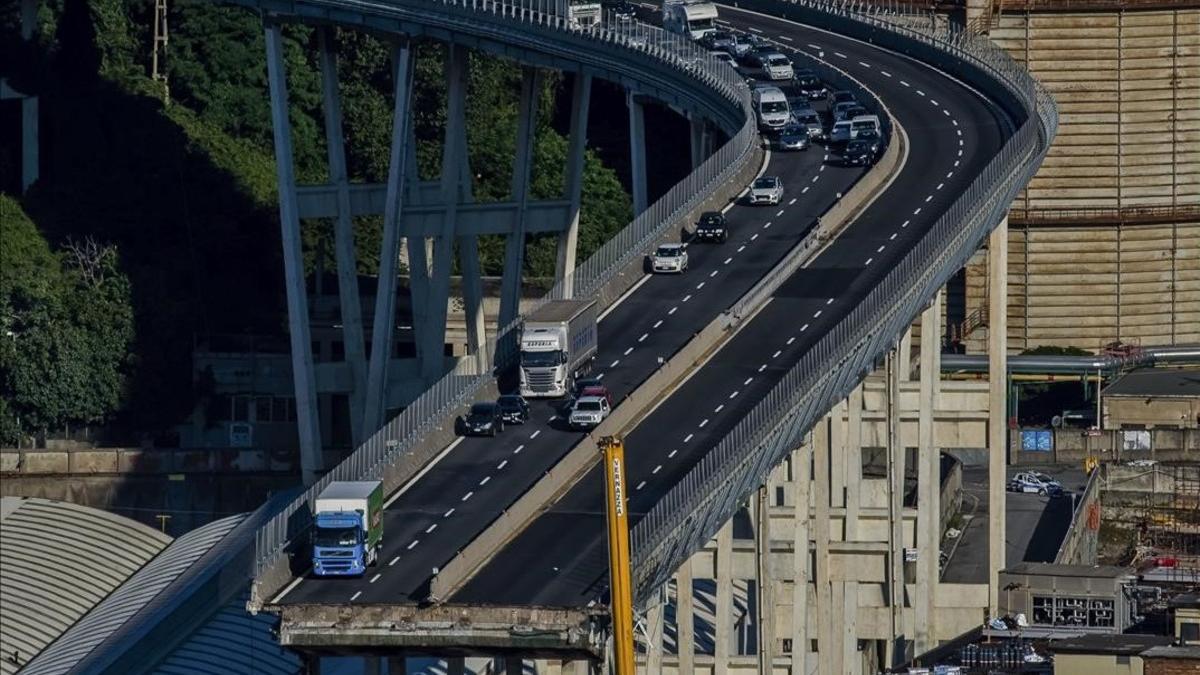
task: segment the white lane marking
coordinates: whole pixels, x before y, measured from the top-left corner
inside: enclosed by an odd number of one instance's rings
[[[746,247],[746,245],[742,245],[735,251],[741,253]]]
[[[623,356],[627,356],[633,351],[633,347],[629,347],[624,351]]]
[[[473,495],[473,491],[470,491],[464,495],[461,499],[460,501],[464,502],[470,499]]]
[[[893,240],[897,237],[897,233],[892,233],[889,238],[889,241]]]
[[[659,319],[652,327],[652,329],[656,329],[662,325],[663,321],[663,320]]]
[[[534,431],[529,437],[531,440],[536,438],[541,432],[540,428],[539,430]]]
[[[958,160],[956,160],[953,165],[954,167],[958,167],[960,163],[960,161]]]
[[[828,298],[825,304],[827,305],[827,306],[832,304],[834,302],[834,298]]]
[[[926,197],[925,202],[927,203],[931,201],[932,197],[932,195],[930,195]]]
[[[682,300],[682,302],[686,302],[690,300],[692,296],[691,294],[687,294]]]
[[[952,119],[952,123],[954,126],[958,126],[958,123],[956,119]]]
[[[724,404],[721,404],[714,408],[714,413],[718,413],[724,408]]]
[[[794,41],[794,39],[790,37],[783,35],[779,35],[778,38],[790,42]]]
[[[859,65],[869,68],[871,67],[869,63],[862,61],[858,61]]]
[[[759,235],[757,234],[759,233],[755,233],[750,237],[750,241],[752,241],[756,240]]]
[[[548,420],[548,422],[551,422],[559,418],[559,416],[557,415],[552,415]]]
[[[956,132],[957,135],[961,137],[963,135],[961,129],[957,129]]]
[[[930,100],[931,104],[935,106],[939,106],[938,102],[934,99],[930,98]]]
[[[780,351],[776,351],[772,356],[772,358],[777,358],[781,353],[781,349]]]
[[[753,27],[749,27],[749,30],[757,33],[761,33],[764,32],[760,29]]]
[[[597,381],[598,380],[602,380],[604,377],[606,373],[601,373],[596,376]]]
[[[961,148],[958,151],[958,155],[956,156],[960,157],[963,155],[963,151]]]
[[[796,203],[797,199],[798,198],[792,198],[789,202],[788,204],[790,205],[794,205]]]
[[[668,458],[672,458],[677,454],[678,450],[674,449],[668,454]]]
[[[881,245],[877,250],[877,253],[881,253],[885,248],[886,247],[885,245]]]
[[[819,172],[823,172],[827,167],[826,165],[822,164],[819,168]]]
[[[703,288],[706,282],[701,282],[696,286],[696,290],[699,290]]]
[[[746,379],[743,384],[744,386],[748,385],[752,382],[753,378],[754,377],[750,377]]]
[[[964,145],[964,143],[963,139],[960,138],[959,141],[959,145],[960,147]]]
[[[464,437],[459,437],[445,448],[434,460],[430,462],[407,483],[384,503],[384,510],[386,510],[425,475],[456,447],[464,440]],[[284,593],[290,591],[290,586]],[[277,597],[283,597],[283,594]]]
[[[846,55],[840,52],[836,52],[835,50],[834,54],[839,57],[842,58],[847,58]]]
[[[480,486],[486,485],[486,483],[490,481],[491,476],[489,475],[480,480],[479,485]]]
[[[900,80],[900,82],[903,86],[908,87],[910,87],[910,84],[907,82],[903,80]]]
[[[500,462],[497,466],[497,470],[503,470],[506,465],[507,465],[508,461],[509,460],[505,459]]]
[[[881,70],[880,73],[886,77],[892,77],[892,75],[887,71]]]
[[[610,368],[614,368],[615,367],[619,364],[620,360],[618,359],[616,360],[615,360],[610,364]]]
[[[769,229],[773,223],[771,222],[773,221],[768,221],[763,227],[762,229]]]
[[[810,43],[808,43],[807,46],[813,49],[820,49],[822,48],[818,45]]]
[[[727,265],[731,263],[733,259],[732,257],[728,257],[723,263],[723,264]],[[714,276],[716,273],[715,269],[712,275],[709,276]]]
[[[758,372],[762,372],[767,368],[767,364],[762,364],[758,370]]]
[[[901,228],[905,228],[909,225],[911,221],[909,220],[907,220],[902,223]]]
[[[918,208],[914,210],[913,215],[917,215],[920,213],[921,209],[919,206]]]
[[[793,336],[788,339],[785,344],[789,345],[793,344],[796,338]]]
[[[953,175],[953,171],[951,171],[947,173],[946,177],[947,179],[952,177]]]
[[[380,577],[381,579],[381,573],[376,573],[369,581],[369,583],[372,584],[376,582]]]
[[[389,563],[389,567],[394,565],[400,560],[400,556],[398,555],[392,559]]]
[[[784,209],[781,209],[777,212],[776,217],[777,217],[781,216],[784,212]]]
[[[652,474],[657,474],[662,468],[662,464],[658,465],[653,469]]]
[[[668,311],[668,315],[672,315],[678,310],[678,306],[674,306]]]
[[[426,535],[431,533],[437,528],[437,524],[435,523],[428,526],[430,527],[425,530]]]
[[[822,314],[822,310],[816,310],[818,311],[814,313],[813,318],[820,318],[818,317]]]
[[[924,97],[925,95],[925,93],[921,90],[917,89],[916,92],[918,95]]]
[[[362,593],[362,591],[357,592],[351,596],[350,600],[351,602],[358,598]]]
[[[943,111],[944,115],[949,116],[950,116],[950,113],[948,109],[943,109]]]
[[[728,398],[731,399],[735,398],[740,392],[740,391],[735,390],[730,394]]]
[[[819,178],[819,176],[814,176],[811,182],[816,183]]]
[[[702,428],[708,423],[709,419],[705,418],[702,422],[699,423],[698,428]]]
[[[712,278],[716,276],[718,272],[718,270],[714,270],[710,273],[709,277]],[[726,261],[726,265],[728,262],[730,261]]]
[[[684,444],[688,442],[693,438],[694,434],[688,434],[683,440]]]
[[[643,480],[636,486],[635,491],[639,491],[643,489],[647,482]]]
[[[873,259],[874,258],[869,258],[865,261],[864,266],[868,266],[872,263]]]
[[[935,191],[939,191],[944,187],[944,183],[939,183],[935,189]]]
[[[809,186],[805,186],[802,190],[802,194],[806,193],[808,192],[810,188]]]
[[[415,539],[407,546],[407,550],[410,550],[414,548],[419,542],[419,540]]]
[[[810,324],[806,323],[800,328],[800,332],[804,332],[809,328]]]
[[[455,511],[455,510],[456,509],[452,508],[443,514],[443,518],[447,518],[451,516]]]
[[[823,161],[829,159],[829,154],[827,153],[825,153],[823,157]]]
[[[643,342],[648,336],[648,333],[644,333],[638,340],[639,343]]]

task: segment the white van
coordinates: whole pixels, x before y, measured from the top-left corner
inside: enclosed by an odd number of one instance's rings
[[[853,118],[851,122],[850,139],[857,138],[859,131],[870,129],[880,134],[880,121],[877,115],[860,115]]]
[[[753,106],[758,116],[760,128],[767,130],[778,130],[786,126],[790,119],[790,110],[786,95],[780,88],[772,86],[756,88],[753,93]]]
[[[663,26],[665,30],[686,36],[694,40],[699,40],[717,30],[716,22],[718,15],[716,6],[711,2],[688,0],[663,3]]]

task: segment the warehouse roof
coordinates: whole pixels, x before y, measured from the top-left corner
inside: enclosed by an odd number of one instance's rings
[[[168,545],[170,537],[135,521],[99,510],[69,503],[35,498],[5,497],[0,500],[0,669],[0,675],[11,675],[28,662]]]
[[[1139,368],[1123,375],[1103,390],[1102,396],[1163,397],[1200,397],[1200,369],[1190,368]]]

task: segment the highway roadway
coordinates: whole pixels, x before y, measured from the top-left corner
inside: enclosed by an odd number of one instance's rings
[[[805,151],[772,152],[765,174],[782,176],[787,193],[782,203],[776,207],[733,205],[727,213],[730,235],[725,245],[699,244],[688,246],[690,270],[683,275],[648,275],[601,319],[599,326],[599,354],[593,376],[602,377],[616,402],[624,398],[656,370],[659,358],[668,359],[696,333],[741,297],[797,244],[820,216],[865,170],[837,166],[822,146],[814,145]],[[404,602],[425,600],[432,569],[446,563],[583,438],[585,434],[567,429],[556,408],[562,401],[531,400],[532,420],[523,426],[510,426],[497,438],[461,438],[415,480],[391,498],[384,513],[384,544],[380,564],[361,578],[301,579],[275,598],[280,603]]]
[[[826,58],[875,90],[909,135],[909,158],[895,182],[855,223],[811,264],[793,275],[755,317],[703,367],[626,437],[627,484],[632,487],[629,510],[634,521],[648,510],[701,459],[827,330],[846,315],[932,224],[997,151],[1010,127],[992,105],[961,85],[923,65],[864,44],[784,21],[722,7],[721,14],[733,24],[812,55],[822,51]],[[450,601],[569,606],[606,601],[607,565],[601,476],[598,467],[495,557]]]

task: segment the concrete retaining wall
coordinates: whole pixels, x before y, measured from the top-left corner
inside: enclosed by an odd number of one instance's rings
[[[1090,474],[1085,491],[1078,497],[1073,514],[1072,523],[1056,555],[1054,563],[1061,564],[1096,565],[1098,556],[1098,537],[1100,522],[1100,498],[1101,472],[1097,470]]]
[[[1156,429],[1150,431],[1150,450],[1128,449],[1122,430],[1105,430],[1094,436],[1081,429],[1052,429],[1052,449],[1048,451],[1027,451],[1021,449],[1021,436],[1019,432],[1010,433],[1010,440],[1013,450],[1013,463],[1022,465],[1047,464],[1074,464],[1080,467],[1087,457],[1096,456],[1102,461],[1127,461],[1143,459],[1172,462],[1200,462],[1200,429]]]

